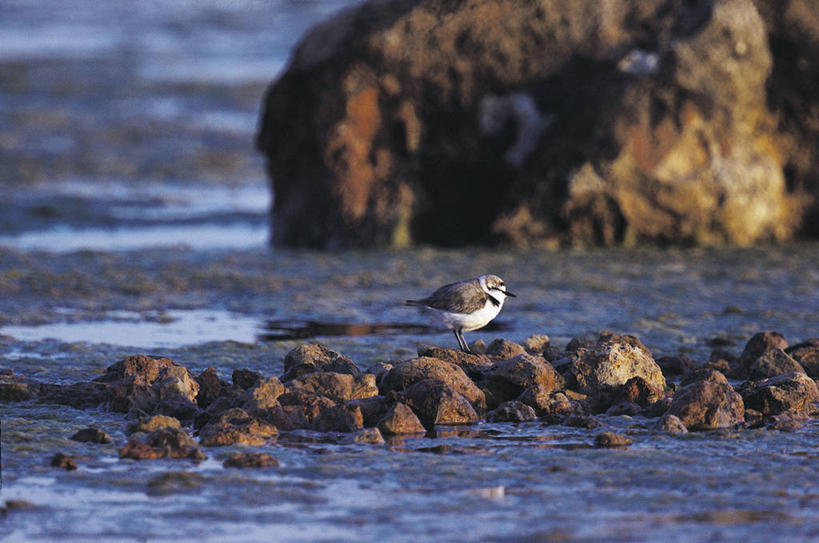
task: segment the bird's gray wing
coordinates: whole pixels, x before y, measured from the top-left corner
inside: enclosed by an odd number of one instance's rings
[[[472,288],[468,281],[462,281],[442,286],[428,297],[419,301],[431,308],[449,311],[455,313],[471,313],[479,310],[484,307],[487,297],[486,293],[480,288]]]

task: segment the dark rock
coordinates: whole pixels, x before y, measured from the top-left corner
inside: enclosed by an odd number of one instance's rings
[[[109,394],[109,385],[102,383],[88,382],[90,383],[78,383],[66,385],[52,384],[44,384],[40,386],[38,400],[43,403],[50,403],[69,406],[79,409],[93,409],[103,404],[108,400]]]
[[[814,380],[801,372],[794,372],[773,377],[763,381],[746,383],[739,390],[747,407],[760,412],[764,415],[776,415],[786,412],[808,413],[813,411],[817,408],[812,404],[819,401],[819,390]]]
[[[526,354],[527,350],[522,346],[504,339],[499,338],[492,341],[486,350],[486,355],[487,355],[495,359],[506,360],[521,354]]]
[[[671,434],[683,434],[688,433],[688,430],[681,420],[676,415],[666,414],[656,423],[655,430]]]
[[[228,388],[229,384],[224,381],[220,380],[214,367],[210,367],[198,376],[196,380],[199,385],[199,392],[196,398],[196,402],[200,408],[205,409],[222,394],[223,389]]]
[[[157,476],[148,481],[146,493],[150,496],[167,496],[180,493],[187,493],[196,492],[200,490],[205,482],[205,477],[200,473],[181,471],[170,471]]]
[[[108,444],[112,441],[109,435],[105,432],[96,428],[90,427],[78,431],[72,435],[70,439],[81,442],[89,442],[99,444]]]
[[[632,440],[627,436],[608,431],[604,431],[598,434],[597,434],[594,441],[595,447],[602,448],[622,448],[630,446],[632,444]]]
[[[677,416],[688,430],[709,430],[734,426],[744,421],[744,404],[742,398],[730,385],[724,377],[720,379],[696,382],[686,386],[676,392],[671,405],[668,410],[668,414]]]
[[[683,355],[679,356],[663,356],[656,360],[657,365],[660,367],[664,377],[684,375],[692,371],[696,368],[696,364],[690,357]]]
[[[621,387],[616,391],[614,396],[616,401],[631,403],[635,404],[641,408],[645,408],[665,397],[665,391],[650,384],[642,377],[637,376],[630,379]]]
[[[260,416],[267,421],[280,430],[289,431],[300,429],[307,429],[311,428],[311,421],[307,416],[304,408],[300,405],[279,405],[265,410]]]
[[[686,375],[680,382],[680,387],[684,387],[690,384],[700,382],[707,381],[712,382],[727,383],[727,380],[724,374],[710,367],[702,367]]]
[[[295,388],[288,392],[279,396],[279,402],[284,406],[297,406],[301,407],[306,418],[311,424],[321,411],[336,405],[336,402],[324,396],[301,389]]]
[[[70,471],[78,469],[78,466],[74,458],[70,456],[63,453],[58,453],[50,460],[50,466],[60,468],[65,470]]]
[[[233,384],[245,390],[254,387],[260,383],[264,378],[262,374],[248,369],[234,369],[232,373],[232,380]]]
[[[599,420],[592,416],[586,415],[568,415],[563,421],[563,425],[571,427],[590,429],[594,429],[604,426]]]
[[[505,401],[495,409],[491,411],[487,414],[487,420],[491,422],[519,422],[535,420],[537,416],[534,409],[528,405],[520,401]]]
[[[360,407],[346,404],[331,407],[324,410],[319,414],[313,422],[313,429],[322,432],[337,432],[348,433],[358,431],[364,429],[364,420]]]
[[[355,377],[360,377],[362,373],[358,366],[349,358],[319,344],[304,344],[290,351],[284,359],[284,367],[285,373],[281,379],[286,382],[312,372],[328,372],[349,374]]]
[[[383,435],[388,435],[415,434],[424,433],[425,429],[421,422],[409,406],[399,401],[392,405],[384,416],[378,421],[377,426]]]
[[[541,385],[536,385],[526,389],[518,398],[518,400],[533,408],[538,416],[556,416],[572,414],[576,414],[577,410],[576,405],[562,392],[556,392],[550,391]]]
[[[126,428],[126,434],[129,435],[139,432],[150,433],[160,429],[166,428],[179,429],[181,428],[180,421],[175,418],[163,415],[153,415],[155,416],[141,418],[137,421],[129,424]]]
[[[380,395],[370,397],[351,400],[347,403],[361,408],[365,428],[370,428],[375,427],[388,411],[394,402]]]
[[[769,25],[788,47],[774,66],[766,26],[752,1],[670,2],[663,0],[623,0],[601,10],[597,0],[515,2],[503,0],[446,4],[431,0],[408,3],[396,0],[363,3],[310,30],[297,47],[288,69],[267,91],[257,145],[265,155],[274,190],[273,244],[312,247],[407,245],[414,242],[460,245],[494,239],[521,247],[566,243],[619,244],[629,237],[638,241],[752,244],[757,240],[788,238],[796,228],[799,204],[789,202],[782,163],[798,172],[803,193],[813,195],[815,131],[809,120],[815,104],[815,47],[808,38],[813,5],[806,0],[790,0],[802,10],[768,8],[788,23]],[[781,141],[799,141],[799,145],[778,144],[778,110],[797,127]],[[773,68],[790,65],[788,81],[768,83]]]
[[[248,412],[253,413],[278,405],[278,398],[287,391],[284,385],[275,377],[259,380],[253,387],[246,390],[244,397],[243,408]]]
[[[335,402],[344,402],[355,399],[374,396],[379,393],[375,383],[375,376],[371,374],[363,374],[358,377],[346,373],[324,372],[313,372],[288,382],[288,386],[292,389],[300,389],[329,398]]]
[[[775,348],[783,350],[787,348],[787,342],[785,338],[777,332],[768,331],[755,334],[746,344],[738,362],[739,366],[739,371],[745,373],[736,375],[737,378],[746,378],[751,365],[760,357],[768,351]]]
[[[562,388],[562,378],[545,359],[524,353],[509,359],[497,362],[486,372],[485,381],[486,386],[492,391],[495,401],[501,402],[517,399],[527,388],[538,385],[549,392]]]
[[[755,380],[769,378],[788,373],[796,372],[800,372],[804,373],[802,366],[782,350],[778,348],[773,348],[766,351],[761,355],[752,361],[748,367],[748,377]]]
[[[803,427],[803,422],[789,417],[779,418],[781,417],[775,417],[768,425],[768,429],[785,432],[793,432],[797,431]]]
[[[202,460],[208,458],[198,448],[195,441],[182,430],[174,428],[166,427],[152,432],[147,435],[144,442],[131,438],[120,451],[120,458],[128,458],[138,460],[145,459],[168,458]]]
[[[640,377],[648,387],[655,391],[665,390],[666,382],[661,370],[654,360],[650,352],[636,337],[611,334],[602,334],[592,349],[578,348],[572,360],[570,371],[577,383],[578,391],[588,395],[600,405],[609,406],[623,386],[633,377]]]
[[[0,383],[0,402],[13,402],[26,401],[31,399],[32,395],[28,384],[24,383],[9,382]]]
[[[279,462],[273,456],[267,453],[255,452],[247,452],[245,453],[235,453],[223,462],[223,467],[248,468],[279,467]]]
[[[161,398],[154,408],[154,412],[160,414],[186,421],[193,421],[202,411],[197,404],[184,397],[172,393],[169,397]]]
[[[473,380],[480,379],[484,371],[492,366],[492,360],[487,356],[483,354],[475,354],[465,353],[459,349],[453,349],[428,345],[420,345],[417,350],[419,357],[425,358],[432,358],[454,364],[459,367]]]
[[[422,357],[417,359],[401,362],[395,365],[382,380],[382,393],[386,395],[391,391],[402,391],[407,390],[417,383],[424,380],[437,380],[445,383],[453,390],[467,399],[475,409],[483,410],[486,405],[486,399],[484,394],[458,365],[434,358]]]
[[[814,338],[792,346],[786,349],[786,353],[789,355],[801,365],[807,375],[814,379],[819,379],[819,338]]]
[[[477,422],[479,418],[470,401],[446,382],[432,379],[425,379],[415,382],[406,392],[407,402],[425,427],[430,428],[436,425],[445,425],[468,424]]]
[[[278,434],[277,428],[265,421],[251,416],[246,412],[238,408],[234,408],[225,412],[215,420],[209,423],[200,430],[200,443],[207,447],[240,444],[251,446],[259,446],[265,444]]]

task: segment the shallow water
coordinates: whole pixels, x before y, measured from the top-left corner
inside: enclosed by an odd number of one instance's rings
[[[296,328],[306,321],[333,324],[430,324],[425,315],[402,304],[450,281],[489,272],[501,275],[520,297],[509,300],[494,327],[465,334],[469,341],[548,334],[556,345],[605,329],[638,335],[656,356],[683,353],[703,363],[716,344],[738,354],[749,337],[760,330],[778,330],[792,343],[819,335],[819,244],[798,244],[751,249],[587,250],[509,252],[483,249],[322,253],[266,249],[269,199],[260,158],[251,147],[264,86],[286,62],[291,45],[309,24],[346,4],[341,1],[148,2],[70,0],[60,3],[0,0],[0,157],[6,178],[0,188],[0,369],[43,382],[71,383],[93,379],[122,357],[141,352],[168,356],[196,373],[213,366],[225,380],[239,367],[278,376],[286,353],[306,340],[264,340],[271,322]],[[342,444],[337,437],[304,432],[282,433],[274,444],[256,449],[274,454],[282,466],[263,470],[225,469],[221,460],[246,446],[207,449],[208,460],[119,461],[126,422],[121,414],[24,402],[0,404],[0,505],[19,498],[33,505],[0,513],[0,541],[270,541],[566,540],[583,541],[814,541],[819,539],[819,426],[814,419],[793,433],[758,430],[712,432],[676,437],[652,433],[653,419],[602,416],[609,429],[629,434],[635,444],[624,450],[593,449],[594,431],[540,423],[474,425],[382,445]],[[456,346],[451,332],[392,329],[390,334],[328,335],[331,327],[314,339],[353,358],[361,366],[413,357],[420,343]],[[70,441],[75,431],[93,424],[113,436],[109,446]],[[68,473],[47,465],[56,451],[76,456],[80,469]]]

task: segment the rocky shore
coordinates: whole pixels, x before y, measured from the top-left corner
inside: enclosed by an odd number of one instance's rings
[[[482,421],[519,423],[534,421],[589,429],[589,440],[597,447],[628,447],[630,437],[606,430],[605,416],[636,416],[655,431],[675,434],[706,430],[756,428],[794,431],[809,417],[818,416],[819,338],[792,345],[779,333],[767,332],[755,334],[738,357],[716,348],[707,362],[699,364],[682,356],[657,358],[634,336],[603,332],[596,339],[576,338],[562,348],[552,345],[547,336],[532,336],[521,345],[498,338],[488,345],[473,342],[474,354],[428,345],[419,346],[417,358],[375,364],[365,371],[351,359],[320,344],[303,344],[285,355],[283,375],[267,376],[245,369],[235,369],[227,382],[212,367],[196,375],[166,357],[131,355],[108,367],[104,375],[90,381],[71,384],[38,383],[6,371],[0,374],[0,402],[33,401],[87,409],[101,408],[125,414],[127,440],[120,449],[120,458],[138,460],[162,458],[206,459],[208,448],[235,445],[258,447],[274,444],[280,435],[305,430],[322,433],[335,442],[383,444],[409,436],[434,436],[439,426],[476,424]],[[225,467],[265,467],[278,465],[272,454],[257,452],[236,452],[224,460]],[[109,435],[92,427],[73,434],[72,440],[95,443],[111,443]],[[77,469],[76,460],[57,451],[50,464],[67,470]]]

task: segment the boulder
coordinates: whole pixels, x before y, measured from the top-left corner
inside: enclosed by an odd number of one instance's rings
[[[811,413],[816,411],[815,403],[819,401],[819,391],[815,381],[802,372],[794,372],[773,377],[762,381],[747,383],[739,389],[746,406],[767,416],[776,415],[787,412],[800,413]]]
[[[518,246],[641,242],[750,244],[760,240],[789,238],[799,224],[800,212],[812,199],[792,196],[816,193],[816,130],[809,120],[815,104],[815,27],[810,0],[790,0],[766,26],[753,0],[690,1],[624,0],[600,6],[599,0],[576,0],[571,2],[498,0],[459,2],[385,0],[359,4],[314,27],[300,42],[286,71],[267,91],[256,146],[264,153],[273,187],[272,242],[276,245],[327,248],[357,246],[402,246],[414,243],[460,244],[499,241]],[[787,36],[782,64],[773,62],[768,34]],[[779,66],[790,66],[787,81],[768,83]],[[779,138],[779,113],[796,127]],[[785,163],[798,172],[797,186],[785,181]],[[768,89],[775,90],[774,111],[769,110]]]
[[[805,373],[803,367],[794,359],[779,348],[771,348],[755,359],[747,367],[749,379],[756,380],[763,379],[793,372],[800,372]]]
[[[349,374],[355,377],[361,376],[362,372],[351,359],[332,350],[323,345],[317,344],[305,344],[291,350],[285,357],[284,362],[285,373],[281,379],[286,382],[311,372],[329,372]]]
[[[486,399],[484,394],[459,366],[439,359],[427,357],[420,358],[397,363],[384,377],[381,383],[382,391],[385,395],[391,391],[403,391],[408,389],[414,384],[423,380],[437,380],[445,383],[452,389],[467,399],[475,409],[483,410],[486,406]]]
[[[497,362],[486,371],[484,383],[492,392],[492,396],[498,403],[518,398],[524,391],[530,387],[539,385],[544,390],[549,392],[562,388],[562,378],[546,360],[541,357],[532,356],[527,353],[523,353],[508,359]]]
[[[308,429],[312,427],[311,420],[306,414],[306,409],[299,405],[278,405],[264,411],[260,416],[265,420],[277,428],[284,431],[291,431],[299,429]],[[319,414],[317,413],[313,418]]]
[[[437,425],[446,425],[469,424],[477,422],[479,418],[470,401],[446,382],[432,379],[426,379],[415,382],[406,392],[407,403],[416,414],[423,425],[427,428],[431,428]]]
[[[502,360],[509,359],[521,354],[526,354],[528,350],[523,346],[501,338],[492,341],[486,350],[486,354],[492,358]]]
[[[756,333],[746,344],[739,358],[738,363],[739,367],[737,377],[742,378],[746,377],[751,365],[760,357],[768,351],[772,349],[779,349],[783,350],[787,348],[787,342],[782,334],[772,331]]]
[[[736,426],[744,421],[744,404],[742,398],[731,386],[723,376],[721,379],[698,381],[684,387],[677,391],[668,410],[667,414],[676,416],[688,430],[709,430]]]
[[[303,414],[310,423],[318,416],[321,411],[336,405],[336,402],[324,396],[302,389],[294,388],[278,398],[280,404],[285,407],[293,406],[297,406],[301,408]]]
[[[333,401],[339,403],[359,398],[365,398],[378,395],[378,389],[375,382],[375,376],[371,374],[363,374],[358,377],[346,373],[324,372],[312,372],[288,382],[288,386],[292,389],[299,389],[329,398]]]
[[[577,383],[577,390],[588,395],[600,405],[607,406],[614,400],[622,387],[632,379],[636,377],[642,378],[644,385],[654,391],[665,390],[666,382],[661,370],[654,360],[650,351],[634,336],[610,334],[603,334],[592,348],[578,348],[572,358],[569,372]]]
[[[433,358],[454,364],[458,366],[473,380],[480,379],[484,371],[492,365],[492,360],[487,356],[483,354],[472,354],[476,352],[473,348],[473,353],[466,353],[460,350],[429,345],[420,345],[417,350],[419,357],[424,357]]]

